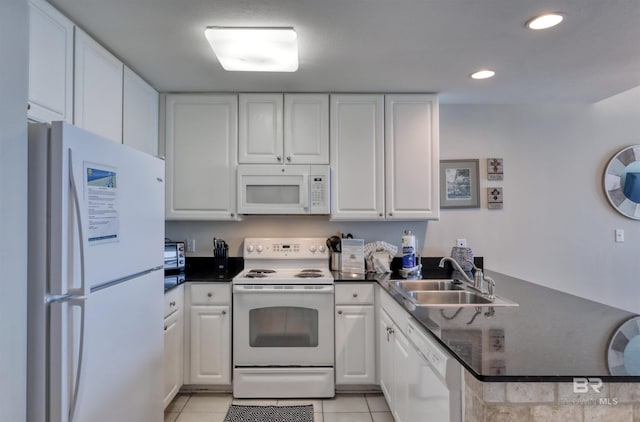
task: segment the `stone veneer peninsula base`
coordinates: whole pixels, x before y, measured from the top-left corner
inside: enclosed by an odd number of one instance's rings
[[[595,393],[591,388],[589,393],[574,393],[572,382],[481,382],[466,371],[464,375],[465,387],[465,422],[640,422],[640,383],[603,383],[599,393]]]

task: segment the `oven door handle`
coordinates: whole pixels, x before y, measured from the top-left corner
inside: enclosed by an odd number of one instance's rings
[[[233,293],[236,294],[248,293],[255,294],[283,294],[294,293],[317,294],[325,294],[334,292],[334,285],[315,285],[311,288],[303,285],[233,285]]]

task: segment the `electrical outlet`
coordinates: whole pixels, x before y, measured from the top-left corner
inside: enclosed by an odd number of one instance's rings
[[[187,242],[187,252],[193,253],[194,251],[195,253],[195,239],[188,239]]]
[[[459,247],[467,247],[467,239],[457,239],[456,242],[456,246]]]
[[[615,242],[620,243],[624,242],[625,241],[624,236],[624,230],[622,229],[615,229]]]

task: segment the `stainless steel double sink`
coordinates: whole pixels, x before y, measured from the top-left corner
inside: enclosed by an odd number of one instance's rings
[[[516,302],[497,296],[492,297],[463,284],[457,284],[452,280],[403,280],[399,281],[390,281],[390,286],[414,306],[419,307],[463,307],[486,306],[519,306]]]

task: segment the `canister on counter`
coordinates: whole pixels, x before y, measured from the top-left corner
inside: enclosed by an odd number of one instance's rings
[[[416,265],[416,241],[415,237],[410,230],[405,230],[402,239],[402,269],[413,269]]]

